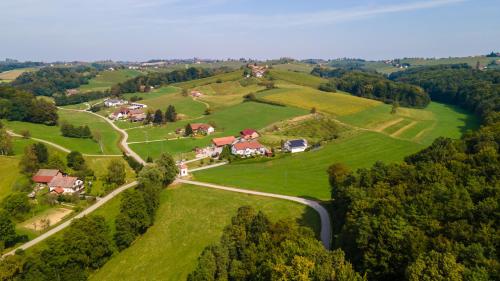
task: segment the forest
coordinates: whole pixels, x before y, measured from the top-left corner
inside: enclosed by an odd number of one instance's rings
[[[361,275],[355,272],[351,264],[347,262],[341,250],[329,251],[314,237],[314,233],[308,228],[299,227],[296,222],[285,220],[272,223],[264,213],[255,211],[252,207],[244,206],[238,209],[236,216],[232,218],[231,224],[226,227],[218,244],[209,246],[201,253],[196,269],[188,277],[188,281],[215,280],[316,280],[349,281],[364,280]]]
[[[329,82],[323,84],[319,86],[319,90],[334,92],[338,90],[344,91],[356,96],[379,100],[385,103],[399,103],[399,105],[409,107],[423,108],[427,106],[431,100],[428,95],[421,87],[404,83],[392,81],[380,74],[366,71],[357,70],[335,69],[334,70],[317,67],[310,73],[317,76],[330,78]]]
[[[52,96],[56,94],[64,94],[65,90],[77,88],[83,84],[87,84],[89,80],[97,75],[97,70],[93,68],[85,66],[77,66],[75,67],[46,67],[34,72],[25,72],[15,79],[11,84],[15,87],[30,92],[37,96]]]
[[[479,73],[466,67],[446,66],[425,68],[397,74],[391,78],[400,80],[410,77],[437,98],[440,93],[441,100],[474,110],[484,118],[484,125],[477,132],[469,132],[460,140],[439,138],[429,147],[413,155],[407,157],[403,163],[395,164],[377,163],[370,168],[351,171],[340,163],[333,164],[328,171],[332,192],[335,246],[344,250],[348,259],[358,271],[366,273],[369,280],[498,280],[500,276],[500,267],[498,256],[499,243],[500,185],[500,124],[497,71]],[[443,91],[440,87],[447,79],[457,92]]]
[[[457,64],[455,65],[444,65],[428,67],[421,67],[391,74],[389,78],[396,81],[417,85],[423,88],[430,96],[432,100],[450,104],[454,104],[466,109],[474,112],[484,119],[492,112],[500,112],[500,71],[496,70],[482,71],[474,69],[466,64]]]
[[[41,99],[37,99],[33,94],[7,86],[2,85],[0,88],[0,119],[5,118],[11,121],[23,121],[48,125],[56,125],[58,120],[57,109],[53,103]]]

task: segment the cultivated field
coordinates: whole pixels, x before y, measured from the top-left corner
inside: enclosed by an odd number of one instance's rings
[[[10,82],[10,81],[14,80],[18,77],[23,73],[29,71],[33,71],[37,69],[35,68],[19,68],[21,69],[16,69],[8,71],[1,72],[0,75],[0,81]]]
[[[274,220],[286,218],[291,218],[297,220],[303,225],[312,226],[317,232],[319,227],[319,218],[315,212],[299,204],[274,199],[251,196],[190,186],[175,186],[168,189],[162,193],[160,209],[158,211],[155,224],[129,248],[118,254],[94,275],[90,278],[93,280],[185,280],[188,273],[194,269],[197,259],[203,248],[218,241],[224,227],[230,223],[230,218],[235,215],[236,211],[240,206],[249,205],[268,214]]]
[[[309,73],[305,73],[290,71],[274,69],[269,70],[270,75],[275,79],[277,79],[289,82],[298,85],[306,86],[314,88],[318,88],[320,84],[328,82],[328,80],[323,78],[311,75]]]

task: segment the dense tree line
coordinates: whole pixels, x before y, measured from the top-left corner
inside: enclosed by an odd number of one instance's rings
[[[427,93],[421,88],[417,86],[399,82],[394,82],[379,74],[363,71],[352,71],[341,69],[330,70],[317,67],[311,73],[323,77],[330,77],[330,81],[319,86],[319,89],[325,91],[333,91],[340,90],[348,92],[353,95],[378,100],[387,103],[392,103],[397,102],[402,106],[423,108],[429,104],[430,99]]]
[[[352,172],[340,164],[333,164],[328,171],[332,188],[334,229],[336,245],[344,250],[357,269],[368,274],[370,280],[500,280],[499,246],[500,180],[500,121],[498,110],[500,104],[497,75],[494,71],[478,72],[464,65],[428,67],[397,74],[392,78],[416,83],[427,89],[436,99],[457,104],[468,109],[473,109],[485,119],[484,125],[476,132],[466,134],[460,141],[440,137],[429,147],[405,159],[404,163],[387,165],[380,162],[368,169],[362,169]]]
[[[81,126],[75,126],[71,124],[64,122],[63,122],[60,127],[61,134],[66,137],[77,138],[92,138],[92,134],[90,129],[87,125]]]
[[[390,75],[390,79],[397,81],[414,84],[419,86],[425,89],[433,100],[456,105],[474,112],[485,119],[489,116],[493,117],[494,112],[500,112],[500,70],[480,71],[472,68],[466,64],[458,64],[456,65],[444,65],[414,68],[406,71],[394,73]]]
[[[341,250],[329,251],[316,239],[313,232],[307,228],[299,227],[296,223],[289,220],[284,220],[272,223],[267,216],[261,212],[256,212],[252,207],[240,207],[236,216],[232,218],[231,224],[224,229],[220,242],[215,245],[208,246],[200,255],[196,269],[188,277],[188,281],[209,280],[330,280],[343,280],[347,281],[364,280],[344,258],[344,254]]]
[[[93,68],[85,66],[79,66],[75,67],[46,67],[34,72],[25,72],[10,83],[15,87],[25,90],[39,96],[52,96],[58,93],[60,94],[64,94],[65,90],[76,88],[83,84],[87,84],[89,80],[97,75],[97,71]]]
[[[82,103],[103,98],[108,97],[112,95],[110,91],[108,90],[106,91],[94,91],[82,93],[78,93],[73,95],[68,96],[64,94],[58,94],[53,96],[56,105],[61,106]]]
[[[24,62],[20,62],[13,60],[7,60],[5,61],[0,61],[0,72],[8,71],[21,68],[26,68],[43,66],[44,64],[45,63],[39,62],[29,62],[31,61]]]
[[[11,121],[21,121],[51,125],[57,124],[58,117],[56,106],[51,102],[41,99],[37,99],[31,94],[14,88],[9,86],[0,86],[0,119],[5,118]]]
[[[120,95],[124,93],[133,93],[141,91],[141,86],[148,87],[152,86],[156,87],[167,84],[192,80],[204,78],[230,71],[230,69],[224,67],[215,69],[190,67],[190,68],[168,72],[154,72],[127,80],[112,87],[111,92],[114,95]]]

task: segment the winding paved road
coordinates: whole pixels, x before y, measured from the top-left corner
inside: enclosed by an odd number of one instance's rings
[[[182,183],[216,189],[247,194],[268,197],[282,199],[297,202],[312,208],[320,215],[321,225],[320,237],[323,244],[327,249],[331,249],[331,228],[330,217],[328,211],[321,205],[315,201],[297,197],[275,194],[269,193],[243,189],[224,186],[218,185],[195,181],[181,179],[177,179],[176,181]]]
[[[84,112],[90,114],[92,114],[98,117],[103,119],[107,122],[117,131],[121,134],[120,147],[127,155],[133,158],[138,162],[144,165],[147,165],[146,161],[145,161],[135,152],[129,147],[127,142],[128,138],[128,133],[124,130],[115,125],[112,121],[105,117],[93,112],[87,110],[67,109],[58,107],[60,108],[58,109],[64,110],[80,112]]]
[[[1,257],[3,257],[14,254],[16,250],[20,249],[25,250],[39,243],[53,235],[58,232],[69,226],[73,220],[78,219],[93,212],[98,208],[106,203],[118,195],[122,192],[128,189],[137,185],[137,181],[136,181],[123,185],[116,189],[111,192],[107,195],[72,218],[60,224],[53,228],[30,241],[8,252]]]

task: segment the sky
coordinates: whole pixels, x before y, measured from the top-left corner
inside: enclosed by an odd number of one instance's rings
[[[247,58],[264,59],[284,57],[303,58],[344,58],[384,59],[408,57],[442,57],[484,54],[494,51],[500,51],[500,0],[264,0],[68,0],[1,0],[0,5],[0,58],[40,61],[74,61],[115,60],[142,61],[152,59],[197,58]]]

